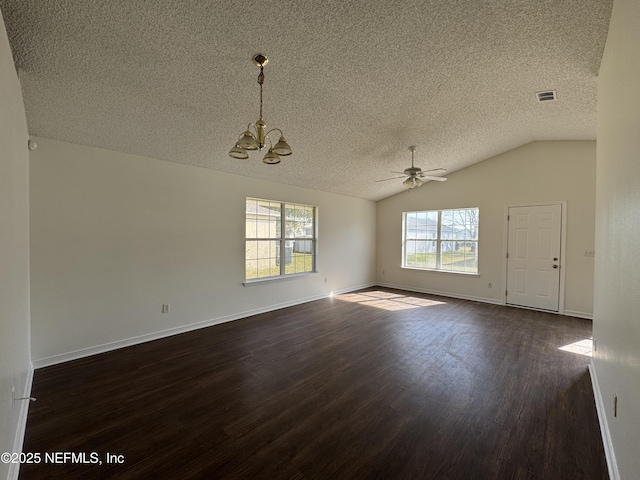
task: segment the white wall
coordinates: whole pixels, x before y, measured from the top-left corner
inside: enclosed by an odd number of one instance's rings
[[[584,257],[584,251],[594,249],[595,173],[595,141],[554,141],[550,142],[534,142],[451,174],[447,182],[431,182],[423,186],[378,202],[377,247],[377,281],[382,284],[492,302],[501,302],[504,294],[503,274],[505,266],[503,255],[504,209],[506,204],[567,201],[567,250],[564,261],[566,279],[565,302],[565,313],[588,317],[592,314],[593,276],[593,257]],[[479,277],[436,272],[401,269],[402,236],[401,231],[402,211],[455,208],[480,207]],[[487,288],[490,281],[494,287]]]
[[[29,231],[27,127],[20,85],[15,71],[3,20],[0,13],[0,452],[9,452],[20,449],[27,407],[24,401],[12,408],[12,389],[15,385],[16,397],[24,397],[30,389],[29,256]],[[0,478],[8,478],[10,465],[0,462]],[[12,477],[18,471],[12,466]]]
[[[31,216],[32,346],[35,366],[61,361],[99,351],[96,347],[116,341],[118,347],[130,339],[168,330],[173,331],[199,322],[220,321],[328,295],[332,291],[349,290],[375,282],[375,231],[376,207],[374,202],[274,183],[127,154],[38,138],[39,148],[31,153],[30,188]],[[244,260],[245,198],[249,196],[318,206],[319,227],[317,264],[320,274],[244,287]],[[171,313],[161,314],[162,303],[170,303]],[[247,168],[270,168],[265,166],[247,161]]]
[[[604,415],[622,479],[640,479],[640,246],[640,70],[640,2],[636,0],[615,0],[613,8],[608,37],[598,79],[598,129],[596,203],[596,248],[594,316],[594,338],[598,341],[593,364],[602,401],[599,414]],[[613,393],[618,395],[618,417],[613,416]]]

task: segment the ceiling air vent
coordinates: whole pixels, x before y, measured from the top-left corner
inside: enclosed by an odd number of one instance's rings
[[[557,91],[545,91],[541,92],[537,92],[536,95],[538,102],[554,101],[557,99],[556,92]]]

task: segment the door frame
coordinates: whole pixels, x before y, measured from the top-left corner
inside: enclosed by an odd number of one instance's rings
[[[503,250],[502,281],[503,289],[501,293],[501,297],[502,305],[507,305],[507,297],[505,293],[507,286],[507,263],[508,233],[509,227],[507,218],[508,216],[509,208],[518,207],[529,207],[553,205],[561,205],[561,211],[560,270],[558,314],[564,315],[565,291],[566,247],[567,204],[567,201],[549,201],[547,202],[537,202],[523,203],[505,204],[504,208],[503,227]],[[508,304],[508,306],[554,313],[547,310],[541,310],[529,307]]]

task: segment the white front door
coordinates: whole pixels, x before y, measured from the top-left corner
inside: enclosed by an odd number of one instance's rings
[[[506,304],[555,311],[559,310],[560,271],[561,265],[561,242],[562,208],[560,204],[555,205],[512,207],[508,208],[507,288]]]

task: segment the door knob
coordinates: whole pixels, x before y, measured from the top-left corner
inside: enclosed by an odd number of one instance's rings
[[[559,266],[554,264],[553,267],[555,269],[559,268],[557,267]]]

